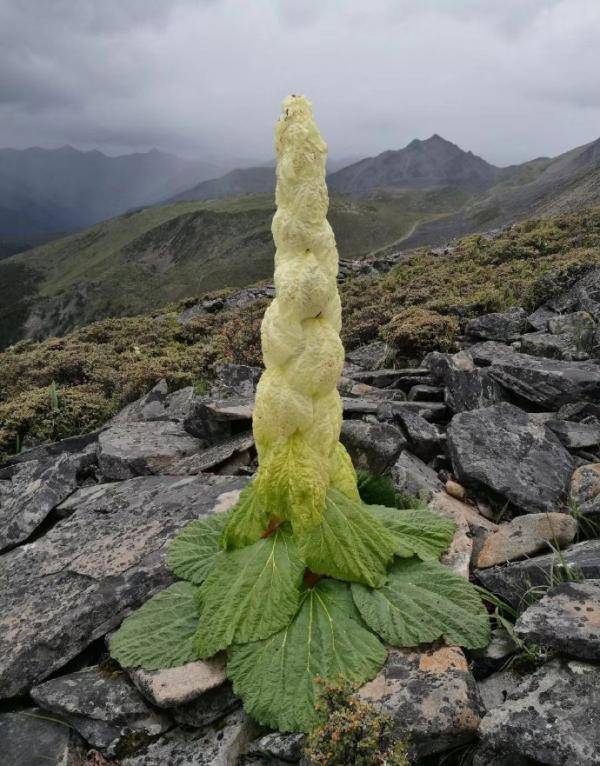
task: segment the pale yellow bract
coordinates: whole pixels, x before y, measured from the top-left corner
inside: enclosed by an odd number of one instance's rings
[[[276,195],[277,211],[273,219],[272,230],[276,246],[275,265],[276,297],[266,311],[261,330],[263,358],[266,370],[258,386],[253,425],[260,466],[254,485],[260,507],[271,514],[291,521],[296,531],[318,524],[323,514],[327,488],[333,487],[358,500],[355,473],[348,454],[339,441],[342,418],[342,405],[336,386],[344,363],[344,351],[339,335],[341,324],[341,305],[337,288],[338,256],[334,234],[326,217],[329,202],[325,178],[327,147],[313,118],[311,104],[305,97],[293,95],[284,100],[282,115],[276,126],[277,184]]]

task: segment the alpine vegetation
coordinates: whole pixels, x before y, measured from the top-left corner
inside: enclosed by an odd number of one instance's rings
[[[275,267],[276,296],[264,317],[261,335],[265,369],[257,390],[253,425],[260,469],[232,511],[192,522],[168,547],[167,562],[179,581],[154,597],[125,621],[111,639],[111,655],[124,666],[141,666],[150,670],[179,665],[227,650],[228,675],[247,712],[260,723],[284,731],[312,731],[318,720],[315,704],[321,683],[343,677],[355,688],[376,676],[386,660],[386,645],[411,646],[440,639],[475,649],[487,645],[489,628],[486,610],[472,585],[437,562],[454,537],[455,524],[423,508],[404,510],[362,503],[351,459],[339,440],[343,412],[336,386],[345,358],[340,338],[341,310],[336,280],[338,257],[334,235],[327,220],[328,194],[325,182],[326,146],[314,121],[310,103],[302,96],[289,96],[276,127],[277,211],[271,225],[276,246]]]

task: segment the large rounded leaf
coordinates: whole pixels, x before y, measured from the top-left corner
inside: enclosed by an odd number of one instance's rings
[[[396,555],[407,557],[417,556],[423,560],[438,559],[451,543],[456,530],[456,524],[450,520],[423,508],[408,510],[403,510],[377,505],[367,505],[363,507],[397,537]]]
[[[195,584],[200,584],[205,578],[212,567],[220,550],[219,543],[224,527],[228,520],[228,514],[222,513],[216,513],[208,517],[194,521],[185,527],[169,545],[167,551],[167,564],[174,574]]]

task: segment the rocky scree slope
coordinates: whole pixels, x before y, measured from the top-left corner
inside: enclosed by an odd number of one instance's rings
[[[419,357],[416,339],[407,348],[377,340],[349,349],[340,388],[344,406],[343,440],[358,468],[391,477],[400,507],[412,495],[457,523],[458,530],[443,562],[455,571],[474,579],[499,598],[492,641],[485,651],[467,654],[455,647],[426,646],[390,651],[385,669],[360,694],[391,714],[397,737],[410,736],[412,763],[423,765],[458,763],[468,755],[476,766],[572,766],[600,764],[600,630],[600,268],[569,265],[566,272],[547,270],[552,288],[534,309],[518,305],[458,322],[451,348],[430,330],[430,348]],[[186,376],[159,382],[88,434],[37,445],[6,460],[0,471],[0,579],[0,695],[4,701],[0,722],[4,764],[34,766],[42,750],[47,763],[118,762],[126,766],[293,763],[302,759],[302,737],[261,731],[245,716],[225,679],[223,658],[150,673],[108,663],[105,640],[126,615],[172,581],[164,560],[166,544],[189,520],[230,508],[257,465],[250,423],[260,366],[231,361],[214,366],[210,384],[180,387]],[[269,290],[192,304],[176,316],[181,328],[219,312],[242,311],[226,302],[267,300]],[[389,366],[390,353],[417,360],[417,366]]]

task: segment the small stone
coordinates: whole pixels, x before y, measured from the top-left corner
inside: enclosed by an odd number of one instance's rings
[[[441,491],[443,486],[436,473],[422,461],[411,453],[404,451],[400,455],[392,467],[390,472],[395,489],[401,494],[425,500],[429,499],[433,493]]]
[[[600,668],[580,661],[564,661],[556,659],[548,663],[523,681],[507,698],[505,703],[494,708],[484,716],[479,731],[483,743],[494,751],[525,756],[550,766],[600,766]]]
[[[519,617],[515,625],[516,635],[526,641],[555,649],[565,654],[583,659],[600,660],[600,579],[581,582],[569,582],[552,589],[538,602],[527,608]]]
[[[0,714],[0,752],[2,766],[71,766],[84,760],[86,747],[79,736],[68,724],[55,715],[56,720],[49,720],[46,712],[34,707],[23,711]]]
[[[399,429],[391,424],[381,423],[369,423],[357,420],[348,420],[343,422],[340,436],[340,440],[348,451],[356,468],[365,469],[376,474],[384,473],[394,462],[406,444],[406,440]]]
[[[594,463],[581,466],[574,471],[571,481],[570,497],[578,512],[587,516],[600,516],[600,463]]]
[[[448,494],[457,499],[463,501],[465,500],[467,494],[465,489],[462,485],[455,481],[451,480],[447,480],[445,484],[445,489]]]
[[[552,546],[565,547],[574,541],[577,531],[577,522],[570,514],[548,513],[546,514],[531,514],[515,518],[511,522],[499,525],[496,530],[486,533],[483,539],[477,547],[474,562],[475,567],[485,568],[535,554]]]
[[[475,681],[469,670],[467,660],[459,647],[432,646],[424,649],[390,649],[385,666],[376,678],[362,687],[359,693],[362,698],[379,706],[393,717],[395,734],[399,739],[410,738],[410,748],[413,756],[422,757],[445,750],[473,739],[477,730],[483,709]]]
[[[408,441],[408,446],[411,452],[424,461],[430,460],[434,455],[438,454],[445,444],[445,437],[438,429],[435,425],[429,422],[418,413],[404,410],[395,414],[395,421],[402,429]]]
[[[139,668],[126,669],[136,688],[153,704],[161,708],[169,708],[183,705],[193,701],[205,694],[206,692],[222,685],[227,679],[225,656],[220,654],[213,658],[191,662],[178,667],[149,671]]]

